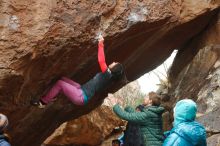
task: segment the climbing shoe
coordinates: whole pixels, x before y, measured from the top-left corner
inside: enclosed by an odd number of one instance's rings
[[[41,100],[32,100],[31,103],[31,105],[36,106],[39,108],[41,108],[41,109],[46,107],[46,103],[45,105]]]

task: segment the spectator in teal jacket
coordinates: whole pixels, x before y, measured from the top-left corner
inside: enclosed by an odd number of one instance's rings
[[[174,123],[173,128],[171,131],[165,132],[165,135],[167,135],[167,137],[164,142],[163,146],[206,146],[206,132],[204,127],[199,123],[195,121],[197,109],[196,103],[190,99],[185,99],[178,102],[177,103],[174,109]]]
[[[162,146],[164,138],[162,128],[162,113],[164,112],[164,108],[160,106],[160,98],[156,93],[152,92],[148,94],[150,95],[148,96],[146,96],[143,103],[145,106],[143,110],[139,112],[128,112],[120,107],[119,104],[116,104],[113,108],[113,109],[117,116],[129,122],[139,124],[141,133],[143,137],[144,141],[144,146]],[[112,100],[113,104],[117,102],[117,101]]]

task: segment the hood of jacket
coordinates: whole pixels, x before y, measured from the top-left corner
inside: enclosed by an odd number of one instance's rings
[[[189,99],[185,99],[183,100],[179,100],[181,101],[177,102],[175,107],[174,108],[174,127],[181,123],[186,122],[193,122],[195,120],[196,116],[197,108],[196,104],[193,100]]]

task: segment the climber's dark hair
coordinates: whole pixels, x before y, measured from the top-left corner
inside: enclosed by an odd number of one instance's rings
[[[112,75],[112,79],[116,81],[122,79],[122,78],[124,75],[124,69],[122,64],[120,63],[115,64],[111,69],[110,67],[110,70]]]

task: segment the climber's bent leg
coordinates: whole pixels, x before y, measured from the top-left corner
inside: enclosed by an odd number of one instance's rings
[[[41,101],[43,101],[43,103],[47,104],[49,103],[61,92],[71,100],[74,104],[79,105],[83,105],[84,102],[83,99],[82,89],[80,88],[77,87],[79,86],[74,86],[62,80],[57,81],[56,83],[50,90],[46,95],[41,98]]]
[[[65,81],[65,82],[70,84],[78,88],[81,88],[81,85],[78,83],[66,77],[62,77],[61,80]]]

